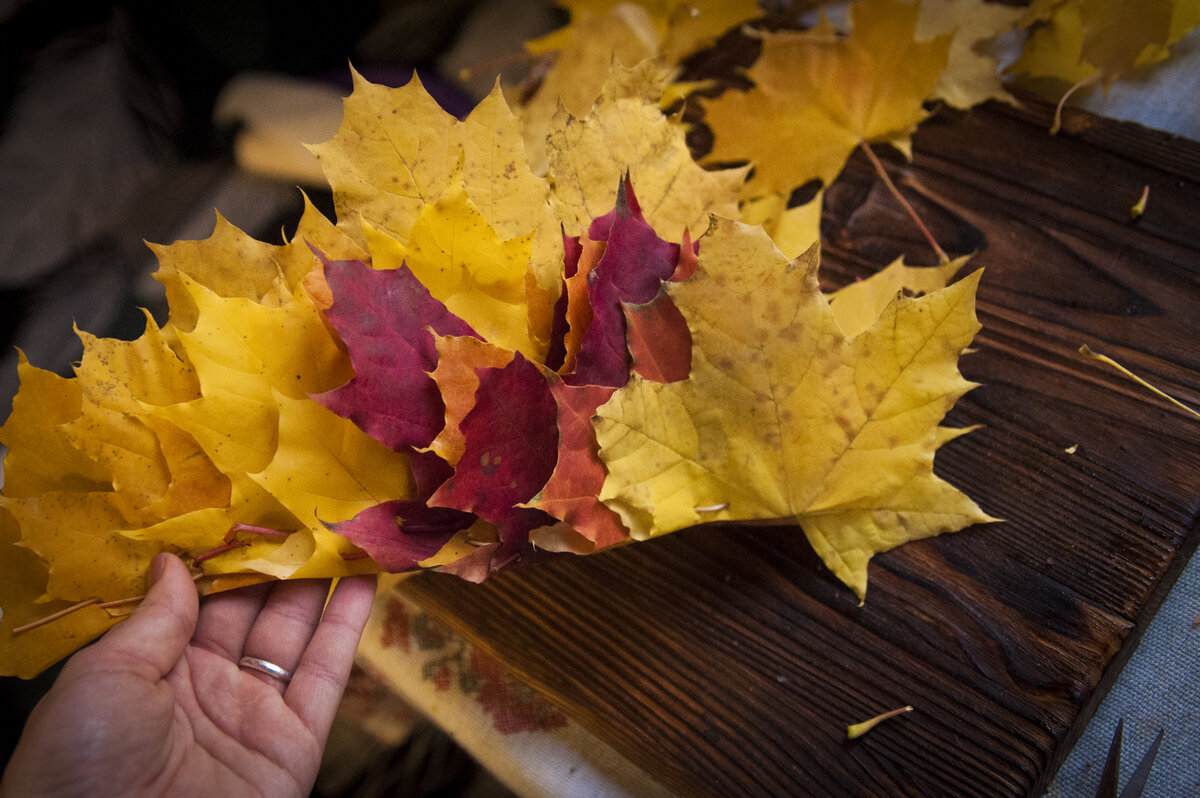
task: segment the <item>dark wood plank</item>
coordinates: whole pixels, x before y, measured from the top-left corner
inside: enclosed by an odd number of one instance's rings
[[[913,165],[890,161],[900,184],[949,251],[979,251],[971,265],[987,268],[978,297],[983,330],[963,372],[983,385],[959,402],[948,423],[985,427],[944,447],[937,471],[1007,521],[905,546],[875,558],[865,607],[823,570],[797,528],[700,527],[589,558],[560,558],[499,576],[478,587],[432,573],[410,579],[401,588],[494,655],[642,767],[686,795],[1038,796],[1057,761],[1093,709],[1169,580],[1200,534],[1200,422],[1077,352],[1080,343],[1105,352],[1188,403],[1200,403],[1200,146],[1110,122],[1072,117],[1066,134],[1049,137],[1047,109],[989,107],[932,119],[917,137]],[[871,272],[900,253],[930,263],[930,253],[861,157],[854,159],[827,197],[825,279],[832,286]],[[854,742],[845,741],[845,725],[907,703],[917,708]],[[1147,183],[1153,187],[1147,216],[1130,222],[1128,210]]]

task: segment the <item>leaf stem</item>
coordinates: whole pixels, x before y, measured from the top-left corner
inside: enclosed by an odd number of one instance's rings
[[[266,527],[247,524],[237,522],[232,525],[224,537],[225,543],[232,543],[237,533],[242,532],[272,538],[281,539],[285,539],[291,535],[293,531],[284,531]]]
[[[42,618],[15,628],[11,631],[14,636],[20,633],[54,621],[85,607],[98,603],[98,598],[93,598],[81,602]]]
[[[249,544],[243,541],[234,541],[216,547],[194,558],[193,565],[197,566],[204,561],[208,559],[237,548],[248,546]]]
[[[909,712],[913,711],[913,707],[908,705],[881,714],[862,722],[847,726],[847,739],[855,739],[867,733],[881,722],[890,718]]]
[[[891,179],[882,163],[865,140],[860,140],[859,145],[869,159],[889,190],[913,220],[938,256],[942,264],[947,263],[950,259],[947,254],[940,246],[932,234],[920,218],[913,207],[900,192]]]
[[[1080,354],[1107,365],[1113,368],[1151,392],[1190,414],[1200,419],[1200,412],[1159,389],[1108,356],[1094,352],[1084,343],[1079,349]]]
[[[1080,81],[1066,91],[1060,99],[1056,106],[1052,125],[1049,131],[1051,135],[1056,135],[1061,129],[1062,114],[1065,104],[1069,97],[1079,90],[1090,85],[1099,79],[1099,72]]]
[[[145,597],[145,594],[131,597],[102,602],[97,598],[88,599],[44,617],[15,628],[10,633],[15,635],[52,622],[86,607],[94,605],[101,609],[108,609],[142,601]],[[191,575],[194,583],[208,575],[202,573]]]

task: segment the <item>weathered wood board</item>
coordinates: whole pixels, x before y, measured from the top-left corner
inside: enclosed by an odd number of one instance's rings
[[[1130,126],[1069,114],[1065,133],[1048,136],[1048,111],[986,106],[965,114],[939,114],[916,135],[914,163],[888,162],[903,191],[952,255],[979,250],[971,265],[987,268],[978,293],[982,333],[961,367],[981,387],[964,397],[947,421],[951,426],[984,425],[940,451],[936,470],[1006,522],[912,544],[875,558],[865,607],[823,570],[797,528],[697,528],[591,557],[561,559],[501,575],[479,587],[431,573],[409,579],[403,588],[644,768],[684,795],[943,796],[1038,796],[1200,535],[1200,421],[1077,351],[1086,342],[1192,406],[1200,405],[1200,145]],[[869,273],[904,251],[912,262],[932,263],[932,254],[863,158],[857,156],[827,197],[825,279],[831,287]],[[907,703],[916,710],[848,743],[844,726]],[[1131,222],[1130,210],[1147,184],[1151,188],[1146,215]]]

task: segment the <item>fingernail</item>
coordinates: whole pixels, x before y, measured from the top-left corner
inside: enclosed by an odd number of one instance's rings
[[[154,557],[151,563],[148,576],[148,586],[151,587],[158,582],[165,570],[168,556],[166,553],[160,553]]]

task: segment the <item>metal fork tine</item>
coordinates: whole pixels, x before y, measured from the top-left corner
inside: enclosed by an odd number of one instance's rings
[[[1130,780],[1120,794],[1119,798],[1140,798],[1145,788],[1151,769],[1164,736],[1164,730],[1160,731],[1142,759]]]

